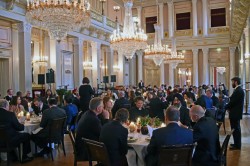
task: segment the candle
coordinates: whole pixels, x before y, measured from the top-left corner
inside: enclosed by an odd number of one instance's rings
[[[20,117],[23,117],[24,116],[24,112],[22,110],[20,113]]]
[[[140,118],[137,118],[137,120],[136,124],[139,125],[140,123]]]
[[[165,127],[167,126],[163,123],[162,122],[161,127]]]
[[[26,115],[26,120],[29,121],[30,119],[30,115],[29,111]]]

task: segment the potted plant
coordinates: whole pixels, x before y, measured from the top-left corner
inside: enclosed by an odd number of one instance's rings
[[[65,89],[56,89],[56,92],[58,96],[59,101],[58,105],[61,106],[63,105],[63,97],[68,94],[72,94],[70,93],[72,92]]]

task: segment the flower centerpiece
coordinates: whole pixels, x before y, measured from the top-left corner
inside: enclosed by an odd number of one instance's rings
[[[148,129],[147,125],[148,125],[154,128],[157,128],[161,126],[161,122],[159,118],[156,117],[152,118],[151,118],[148,116],[144,117],[140,117],[140,120],[141,132],[143,135],[147,135],[148,133]]]

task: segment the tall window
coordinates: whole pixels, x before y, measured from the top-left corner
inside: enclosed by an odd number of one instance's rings
[[[224,8],[219,8],[217,9],[211,9],[211,27],[215,27],[226,26],[226,9]]]
[[[154,25],[155,24],[157,23],[157,17],[155,16],[153,17],[146,17],[146,33],[154,33],[155,32]]]
[[[180,13],[176,14],[176,30],[183,30],[190,29],[190,18],[191,20],[190,16],[190,12],[186,12],[188,13]]]

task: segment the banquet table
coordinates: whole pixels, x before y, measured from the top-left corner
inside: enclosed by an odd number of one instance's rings
[[[28,121],[26,120],[24,124],[24,132],[26,132],[30,134],[32,134],[32,131],[37,130],[35,129],[39,128],[40,124],[40,122],[33,122],[32,120]]]
[[[132,148],[132,150],[130,149],[126,155],[128,163],[129,166],[145,166],[145,161],[144,159],[147,153],[147,147],[149,143],[149,141],[145,139],[150,136],[146,135],[143,135],[139,133],[131,133],[130,132],[129,137],[133,137],[137,139],[135,142],[130,142],[129,141],[128,146]]]

